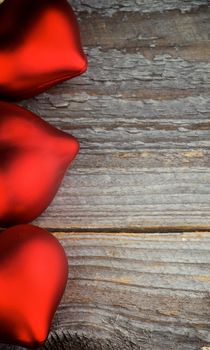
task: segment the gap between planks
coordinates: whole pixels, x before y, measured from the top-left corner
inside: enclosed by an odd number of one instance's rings
[[[102,233],[111,234],[147,234],[165,234],[169,233],[174,234],[195,233],[197,234],[206,232],[210,232],[210,226],[208,225],[206,225],[201,226],[186,226],[172,227],[168,226],[150,227],[141,227],[143,228],[136,227],[114,228],[79,228],[75,227],[69,228],[56,228],[50,227],[44,228],[47,230],[52,233],[69,233],[74,234],[87,233],[93,233],[104,234]]]

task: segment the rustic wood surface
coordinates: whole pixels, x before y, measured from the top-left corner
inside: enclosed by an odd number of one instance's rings
[[[81,152],[65,179],[61,188],[52,205],[35,223],[51,230],[61,241],[69,257],[70,271],[68,285],[61,305],[56,315],[49,339],[42,349],[99,350],[199,350],[210,345],[210,129],[210,2],[206,0],[121,0],[71,0],[79,18],[84,46],[89,59],[89,70],[83,76],[64,83],[33,99],[22,102],[25,106],[39,114],[52,124],[75,135],[81,141]],[[19,349],[1,344],[0,349]]]
[[[210,174],[209,170],[210,152],[210,99],[210,7],[206,6],[207,1],[123,1],[119,7],[116,1],[74,1],[74,7],[78,10],[83,40],[89,60],[89,71],[81,77],[67,82],[23,104],[42,116],[51,123],[77,136],[81,143],[81,152],[68,174],[58,195],[47,211],[36,223],[42,226],[55,229],[126,229],[134,230],[164,227],[172,228],[176,227],[188,229],[201,228],[210,229]]]
[[[70,268],[68,285],[61,305],[54,320],[53,330],[47,343],[40,350],[56,349],[91,350],[169,350],[200,350],[210,343],[210,334],[209,330],[210,318],[209,306],[210,302],[210,236],[209,232],[197,233],[164,234],[160,233],[153,234],[109,233],[105,232],[85,233],[77,232],[69,234],[65,232],[60,232],[55,235],[60,240],[66,251],[70,262]],[[2,346],[2,350],[15,349],[11,347]]]

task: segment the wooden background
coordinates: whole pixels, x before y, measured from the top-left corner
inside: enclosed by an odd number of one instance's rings
[[[56,315],[48,343],[41,349],[100,350],[199,350],[210,345],[210,134],[210,9],[208,0],[121,0],[72,0],[72,4],[78,15],[80,21],[83,43],[89,59],[89,69],[86,75],[64,83],[33,99],[24,102],[23,104],[56,126],[78,137],[81,143],[81,152],[65,179],[62,187],[50,208],[35,223],[52,231],[61,241],[69,257],[70,270],[68,286],[61,305]],[[0,349],[18,349],[1,345]]]

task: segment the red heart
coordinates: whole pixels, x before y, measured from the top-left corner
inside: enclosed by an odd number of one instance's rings
[[[69,165],[75,157],[79,149],[79,143],[75,138],[53,127],[34,114],[21,107],[3,102],[0,102],[0,203],[0,226],[10,226],[16,224],[28,223],[40,215],[47,207],[54,197]]]
[[[0,6],[0,96],[10,100],[18,100],[35,95],[43,91],[57,83],[64,80],[69,79],[84,72],[87,66],[87,62],[81,46],[79,28],[76,18],[70,6],[66,0],[5,0]]]
[[[55,312],[63,294],[66,285],[68,274],[68,262],[64,250],[56,238],[51,234],[45,230],[31,225],[20,225],[9,229],[0,234],[0,342],[5,343],[9,343],[27,346],[38,346],[45,342],[48,335],[51,323]]]

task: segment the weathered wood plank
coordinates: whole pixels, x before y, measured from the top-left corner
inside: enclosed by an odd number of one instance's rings
[[[46,227],[54,227],[61,228],[65,227],[86,229],[87,228],[128,228],[137,230],[146,227],[148,228],[165,226],[174,227],[178,226],[193,227],[208,227],[209,223],[210,192],[210,174],[203,170],[188,171],[175,169],[164,170],[160,169],[151,169],[151,172],[144,169],[135,171],[134,169],[132,174],[109,174],[109,169],[104,169],[105,174],[94,175],[88,174],[79,175],[72,170],[70,178],[65,180],[59,196],[56,199],[54,203],[41,218],[36,221],[36,223]]]
[[[124,118],[128,121],[128,117],[150,118],[168,116],[181,118],[183,112],[183,118],[187,114],[190,118],[198,116],[208,118],[203,112],[209,112],[210,63],[202,60],[195,60],[191,61],[181,58],[174,58],[169,55],[157,55],[151,60],[140,53],[124,53],[119,50],[109,49],[104,52],[101,48],[88,49],[89,59],[89,71],[82,77],[62,84],[46,93],[39,96],[34,100],[29,101],[27,105],[32,106],[49,116],[53,117],[52,121],[58,122],[59,113],[62,118],[59,122],[67,123],[74,122],[73,117],[80,117],[79,123],[85,123],[89,122],[88,117],[96,117],[90,122],[99,124],[103,117],[110,118]],[[115,123],[115,119],[111,121]]]
[[[164,349],[179,350],[199,350],[204,346],[210,345],[210,335],[209,330],[210,318],[209,313],[210,291],[210,233],[156,234],[142,234],[122,233],[118,234],[106,233],[61,233],[56,234],[63,245],[68,256],[70,269],[68,285],[61,305],[56,315],[53,332],[46,345],[44,349],[93,349],[146,350],[151,349],[160,350]]]
[[[186,14],[182,14],[175,10],[170,12],[158,13],[147,15],[143,15],[140,11],[136,12],[117,12],[110,17],[105,17],[99,12],[88,14],[85,12],[80,13],[80,23],[83,41],[85,45],[90,47],[101,46],[105,49],[120,49],[127,52],[139,52],[144,54],[149,58],[153,57],[159,53],[170,54],[174,57],[183,57],[193,60],[197,60],[202,57],[209,61],[209,25],[210,7],[201,7],[200,9]]]
[[[127,12],[132,11],[139,11],[143,13],[147,13],[167,11],[177,9],[183,12],[189,11],[193,9],[197,9],[198,7],[208,5],[210,1],[206,0],[163,0],[165,1],[155,0],[123,0],[119,2],[118,0],[99,0],[101,1],[93,0],[68,0],[72,5],[76,11],[87,11],[91,13],[95,11],[99,11],[99,12],[110,16],[114,13],[119,11],[123,11]]]
[[[125,228],[139,230],[147,228],[166,226],[167,227],[210,228],[210,184],[209,170],[210,162],[210,136],[209,127],[210,105],[209,100],[210,92],[210,42],[209,38],[210,26],[210,9],[201,7],[193,12],[184,14],[176,11],[156,13],[149,16],[138,14],[128,6],[126,15],[120,11],[110,17],[104,17],[94,11],[89,15],[80,12],[83,36],[89,58],[89,70],[84,76],[65,83],[34,99],[24,102],[26,106],[44,117],[47,121],[77,136],[81,143],[81,152],[53,204],[37,223],[43,226],[53,228],[77,228],[84,229]],[[137,6],[143,6],[147,2],[138,2]],[[100,2],[101,6],[106,10],[104,3]],[[177,0],[170,3],[178,5]],[[186,5],[194,2],[182,2]],[[164,2],[158,2],[161,7]]]
[[[36,223],[54,230],[66,228],[66,233],[61,232],[56,234],[65,248],[69,258],[70,270],[68,285],[63,301],[56,315],[52,332],[44,349],[127,350],[147,349],[199,350],[204,346],[210,346],[209,324],[210,268],[210,232],[177,234],[162,234],[167,228],[171,230],[204,228],[210,228],[210,172],[209,92],[210,84],[210,11],[207,0],[192,1],[168,0],[163,1],[151,0],[145,1],[87,0],[81,1],[73,0],[72,3],[80,18],[83,40],[90,63],[89,71],[84,76],[65,83],[34,99],[25,101],[24,105],[41,115],[49,122],[77,136],[81,143],[81,153],[68,175],[54,203]],[[141,231],[145,229],[149,231],[161,230],[161,234],[150,234],[118,233],[118,231]],[[0,344],[0,349],[14,348]],[[77,228],[79,232],[70,232]]]
[[[90,340],[100,338],[104,344],[101,349],[175,349],[184,349],[197,350],[206,345],[210,344],[209,323],[210,269],[210,232],[200,233],[139,235],[135,234],[87,233],[57,234],[67,253],[70,265],[70,271],[68,287],[61,306],[57,314],[54,330],[67,330],[72,336],[76,334],[80,335],[81,350],[86,338]],[[95,340],[95,345],[89,348],[94,349],[100,348]]]

